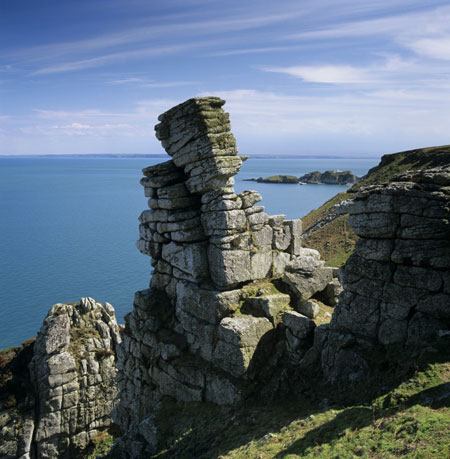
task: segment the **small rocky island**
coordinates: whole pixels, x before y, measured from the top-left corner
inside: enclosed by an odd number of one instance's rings
[[[360,179],[350,171],[326,171],[322,173],[318,171],[314,171],[303,176],[299,178],[299,183],[318,184],[343,185],[351,185],[357,183]]]
[[[318,184],[341,185],[352,185],[358,182],[359,178],[350,171],[326,171],[322,173],[318,171],[314,171],[304,175],[302,177],[298,177],[290,175],[277,175],[264,178],[263,177],[247,179],[244,181],[255,181],[259,183],[284,184]]]

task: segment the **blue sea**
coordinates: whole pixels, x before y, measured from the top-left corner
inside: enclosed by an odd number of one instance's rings
[[[146,207],[146,199],[139,183],[142,168],[166,160],[162,158],[62,157],[0,157],[0,349],[17,345],[28,338],[36,335],[50,307],[57,302],[78,301],[81,297],[89,296],[101,302],[110,302],[115,308],[119,322],[132,308],[134,291],[149,287],[150,259],[140,254],[134,246],[138,235],[138,216]],[[262,195],[266,212],[270,214],[286,214],[288,218],[299,218],[347,187],[340,186],[312,185],[274,185],[243,181],[243,179],[282,174],[299,176],[315,170],[350,170],[357,175],[363,175],[378,163],[378,159],[264,159],[248,158],[236,178],[235,190],[257,189]]]

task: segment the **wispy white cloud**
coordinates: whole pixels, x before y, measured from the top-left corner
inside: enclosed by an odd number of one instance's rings
[[[332,84],[357,84],[364,85],[387,84],[400,77],[407,75],[410,80],[412,75],[419,71],[422,75],[423,72],[414,60],[407,60],[397,55],[387,55],[381,60],[365,66],[337,65],[293,66],[283,67],[261,66],[260,69],[266,72],[280,73],[285,74],[301,79],[306,82]]]
[[[287,35],[285,38],[302,42],[316,40],[325,40],[354,39],[360,37],[385,37],[400,46],[420,55],[436,59],[450,60],[450,6],[446,5],[425,10],[408,12],[403,14],[387,15],[380,18],[349,21],[327,26],[321,25],[311,30]]]
[[[320,83],[342,84],[357,83],[368,83],[374,81],[367,70],[355,67],[342,65],[338,66],[334,65],[325,65],[323,66],[300,66],[278,67],[262,67],[262,70],[267,72],[282,73],[299,78],[307,82]]]
[[[260,47],[242,48],[225,50],[219,51],[215,51],[207,54],[207,56],[214,56],[218,57],[223,56],[232,56],[237,55],[256,54],[277,52],[284,52],[293,51],[301,49],[306,47],[303,45],[285,45],[281,46],[272,46]]]
[[[86,124],[82,124],[78,122],[72,122],[71,124],[63,125],[53,125],[50,127],[50,131],[57,131],[58,134],[63,134],[71,136],[74,135],[81,135],[98,136],[109,135],[112,130],[117,134],[119,132],[126,135],[131,133],[134,127],[129,124],[120,123],[110,124],[111,123],[92,125]]]
[[[402,14],[386,15],[380,18],[349,21],[344,21],[336,25],[320,25],[314,29],[288,35],[287,38],[294,39],[332,39],[350,37],[356,37],[376,35],[393,35],[397,37],[410,37],[434,34],[440,34],[449,30],[450,6],[443,6],[418,12],[415,11]]]
[[[92,38],[68,42],[40,45],[2,53],[4,58],[35,65],[39,62],[52,61],[63,59],[67,62],[60,62],[36,70],[32,74],[37,75],[78,70],[100,66],[110,62],[127,58],[138,58],[146,56],[156,56],[169,53],[179,52],[189,48],[201,46],[210,46],[215,42],[211,40],[192,42],[192,37],[203,37],[211,35],[223,41],[234,41],[232,32],[245,31],[264,27],[293,19],[304,14],[301,10],[285,12],[273,12],[257,15],[248,13],[243,17],[230,15],[222,19],[209,19],[184,21],[161,24],[151,23],[143,27],[134,26],[119,32],[107,33]],[[141,46],[146,45],[144,49],[132,49]],[[122,51],[110,52],[105,52],[112,49]],[[76,57],[91,55],[85,58]]]
[[[437,38],[428,38],[422,39],[415,41],[410,42],[409,46],[412,50],[418,54],[426,56],[434,59],[445,60],[450,60],[450,35]]]
[[[251,135],[266,139],[280,139],[287,135],[297,137],[300,143],[303,136],[315,136],[319,139],[335,135],[365,138],[368,143],[378,138],[389,139],[397,136],[397,144],[401,141],[421,142],[422,145],[444,142],[448,129],[448,107],[450,103],[450,93],[442,94],[440,90],[426,89],[411,91],[364,92],[357,94],[350,92],[338,95],[314,95],[294,96],[270,92],[243,89],[231,91],[220,91],[214,92],[227,101],[226,109],[230,111],[233,129],[239,135]]]
[[[158,122],[157,117],[172,106],[176,104],[177,100],[161,99],[137,101],[133,107],[128,110],[119,112],[96,109],[76,110],[52,110],[34,109],[34,116],[29,117],[26,121],[21,123],[19,130],[22,134],[45,136],[87,136],[93,138],[107,136],[114,138],[126,136],[148,137],[152,140],[154,135],[152,126]]]
[[[121,61],[145,57],[167,55],[199,47],[205,46],[205,44],[201,42],[197,42],[193,43],[187,43],[178,45],[149,48],[119,52],[104,55],[93,58],[73,61],[49,66],[38,69],[31,73],[34,75],[50,74],[59,73],[80,70],[102,66],[112,62]]]
[[[126,78],[108,81],[108,84],[115,85],[131,85],[139,87],[148,88],[168,88],[186,86],[197,84],[193,81],[176,81],[158,82],[146,79],[144,78],[130,77]]]

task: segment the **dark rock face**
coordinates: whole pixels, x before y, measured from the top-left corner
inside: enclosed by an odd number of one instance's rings
[[[407,349],[435,338],[439,331],[450,329],[450,296],[449,279],[450,257],[450,167],[426,170],[397,176],[389,185],[365,187],[345,207],[350,213],[349,222],[360,238],[353,254],[341,271],[341,279],[344,290],[339,299],[329,330],[327,342],[321,350],[323,372],[328,379],[359,379],[368,367],[362,353],[375,348],[396,346],[402,349]]]
[[[24,401],[15,412],[3,403],[0,413],[2,428],[0,432],[0,450],[2,457],[45,458],[71,458],[78,457],[92,439],[111,424],[110,413],[116,401],[117,392],[115,360],[115,347],[120,341],[119,329],[112,306],[107,303],[102,305],[89,298],[83,298],[78,304],[57,304],[52,307],[45,320],[34,344],[30,366],[29,387]]]
[[[140,215],[140,239],[137,244],[139,250],[152,258],[153,273],[149,289],[136,293],[133,312],[127,316],[118,363],[119,373],[120,401],[113,417],[126,433],[115,446],[120,457],[146,457],[155,451],[158,439],[155,417],[161,402],[167,396],[183,401],[206,401],[218,404],[230,404],[240,401],[247,394],[263,383],[261,373],[267,374],[277,364],[285,347],[285,328],[292,329],[291,350],[297,356],[297,347],[312,340],[314,323],[299,313],[296,321],[282,314],[320,290],[324,290],[332,278],[331,270],[324,267],[318,252],[300,247],[301,220],[286,220],[284,215],[268,216],[263,207],[254,205],[262,198],[255,190],[235,195],[233,177],[241,166],[243,158],[237,155],[236,141],[231,133],[228,115],[221,108],[225,101],[212,97],[189,100],[160,116],[155,132],[172,160],[144,169],[142,182],[151,207]],[[271,278],[277,278],[293,292],[290,296],[273,290]],[[284,279],[283,275],[288,268],[291,277]]]

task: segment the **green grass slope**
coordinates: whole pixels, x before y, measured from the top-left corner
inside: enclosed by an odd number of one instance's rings
[[[252,458],[352,458],[356,457],[375,458],[405,457],[410,458],[448,458],[450,454],[450,344],[447,338],[442,340],[436,347],[427,349],[413,359],[403,359],[397,354],[390,363],[389,368],[378,367],[368,380],[356,387],[316,386],[309,390],[299,386],[288,388],[286,398],[269,401],[256,400],[232,407],[214,405],[202,403],[181,403],[167,400],[158,416],[158,427],[161,434],[160,451],[152,457],[159,458],[231,458],[235,459]]]
[[[415,170],[446,165],[450,165],[450,145],[411,150],[383,156],[379,165],[371,169],[365,177],[346,192],[340,193],[328,201],[319,208],[311,212],[302,218],[304,231],[308,231],[318,221],[324,219],[332,213],[334,205],[349,198],[363,186],[388,183],[393,176],[407,170]],[[357,239],[356,235],[347,223],[347,216],[342,216],[327,223],[303,239],[303,246],[318,250],[321,254],[322,259],[326,260],[328,266],[341,267],[351,254]]]

